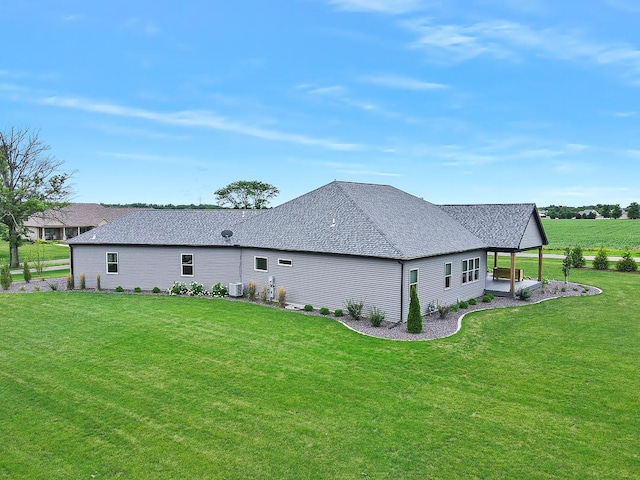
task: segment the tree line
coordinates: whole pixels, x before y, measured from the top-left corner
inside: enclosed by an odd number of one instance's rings
[[[579,212],[594,210],[600,215],[605,218],[618,219],[622,217],[623,211],[620,204],[598,204],[594,205],[575,207],[551,205],[540,210],[546,211],[547,217],[552,218],[563,219],[580,218],[595,219],[597,215],[593,211],[587,214],[582,214]],[[633,202],[626,207],[627,218],[632,219],[640,219],[640,204]]]

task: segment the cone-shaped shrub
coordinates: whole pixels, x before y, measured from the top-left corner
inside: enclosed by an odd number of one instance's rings
[[[25,260],[23,264],[23,276],[25,283],[29,283],[32,277],[30,269],[28,263],[29,262]]]
[[[410,301],[408,317],[407,322],[407,328],[408,332],[416,334],[422,332],[422,321],[421,310],[419,300],[415,286],[412,286],[410,292]]]

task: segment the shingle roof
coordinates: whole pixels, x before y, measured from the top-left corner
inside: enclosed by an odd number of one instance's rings
[[[134,208],[128,208],[106,207],[102,205],[94,203],[72,203],[58,210],[48,210],[40,214],[36,214],[30,217],[24,224],[29,227],[78,227],[97,226],[103,223],[112,221],[134,211],[141,210]]]
[[[505,247],[519,243],[531,214],[535,208],[534,204],[499,205],[437,206],[391,186],[335,181],[272,209],[253,211],[227,210],[152,210],[135,212],[70,240],[69,244],[208,245],[215,246],[232,244],[241,246],[281,250],[341,254],[406,260],[498,246]],[[229,243],[221,237],[221,230],[230,229],[235,233]]]
[[[545,243],[548,243],[536,209],[535,204],[478,204],[476,205],[440,205],[441,209],[459,222],[466,228],[485,241],[489,247],[515,250],[519,249],[527,226],[531,218],[535,218],[537,222]]]

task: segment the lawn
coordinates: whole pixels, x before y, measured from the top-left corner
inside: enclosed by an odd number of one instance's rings
[[[19,247],[19,254],[20,262],[27,260],[31,265],[39,258],[44,261],[57,260],[64,260],[69,261],[69,248],[67,245],[50,242],[28,242]],[[4,264],[9,263],[9,243],[6,241],[0,241],[0,264]]]
[[[587,220],[565,219],[552,219],[544,218],[542,222],[550,243],[547,248],[561,251],[568,247],[579,245],[591,253],[602,247],[609,249],[610,255],[618,255],[627,248],[640,253],[640,220]]]
[[[636,478],[640,461],[640,308],[637,303],[640,275],[573,270],[571,280],[600,286],[605,293],[594,297],[568,298],[509,309],[473,313],[466,318],[462,331],[450,338],[428,342],[392,342],[357,335],[330,319],[232,301],[177,297],[74,292],[0,295],[0,461],[0,478],[346,478],[447,478]],[[545,274],[559,272],[559,262],[545,261]]]

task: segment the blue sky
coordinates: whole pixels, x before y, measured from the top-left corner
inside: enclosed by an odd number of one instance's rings
[[[281,189],[274,206],[336,179],[389,184],[435,203],[534,202],[540,206],[618,203],[624,207],[640,198],[640,4],[635,0],[283,0],[135,1],[23,0],[0,3],[0,29],[5,40],[0,68],[0,129],[16,126],[37,129],[67,170],[74,170],[74,202],[215,203],[213,191],[235,180],[262,180]]]

